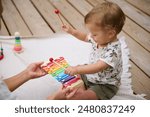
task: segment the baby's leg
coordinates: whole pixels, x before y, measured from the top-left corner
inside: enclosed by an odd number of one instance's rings
[[[75,89],[76,91],[74,95],[71,97],[67,99],[74,100],[97,100],[98,99],[96,94],[93,90],[89,89],[86,89],[89,87],[86,86],[87,84],[86,76],[85,75],[81,75],[80,77],[83,81],[81,85],[79,86],[81,87],[75,87],[78,89]]]

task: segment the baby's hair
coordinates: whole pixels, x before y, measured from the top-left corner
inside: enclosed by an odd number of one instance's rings
[[[85,24],[92,23],[94,23],[95,26],[97,26],[101,27],[105,29],[113,29],[111,28],[115,29],[115,30],[117,34],[121,31],[125,21],[125,15],[121,9],[117,4],[110,2],[105,2],[101,4],[99,4],[95,7],[86,15],[84,20],[85,22]]]

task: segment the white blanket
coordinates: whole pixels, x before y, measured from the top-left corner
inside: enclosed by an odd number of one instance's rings
[[[78,40],[74,37],[70,35],[66,34],[54,34],[53,36],[45,38],[35,38],[23,39],[21,40],[24,51],[20,54],[15,54],[12,49],[14,45],[15,41],[14,39],[8,40],[0,40],[3,44],[5,58],[1,61],[0,62],[0,73],[3,77],[4,78],[8,78],[22,71],[29,64],[36,61],[47,61],[50,57],[57,58],[61,56],[62,56],[68,61],[70,65],[75,65],[88,63],[89,54],[91,47],[91,45],[87,43]],[[43,77],[38,79],[31,80],[27,82],[14,91],[13,94],[17,96],[17,99],[46,99],[47,96],[50,95],[56,91],[57,91],[61,84],[54,79],[54,78],[49,75],[47,75]],[[145,99],[140,95],[135,95],[133,94],[133,90],[131,88],[131,73],[129,73],[129,69],[130,65],[128,64],[129,58],[129,51],[123,37],[119,40],[121,41],[123,57],[123,70],[121,84],[120,88],[117,94],[111,99]]]

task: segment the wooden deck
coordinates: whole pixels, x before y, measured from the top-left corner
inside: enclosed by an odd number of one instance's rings
[[[85,15],[97,4],[102,2],[105,0],[2,0],[4,9],[2,21],[2,30],[0,31],[0,35],[14,35],[14,32],[19,31],[22,36],[43,36],[50,35],[56,32],[61,32],[61,23],[56,14],[54,14],[54,9],[57,8],[61,11],[61,16],[66,24],[70,24],[71,26],[80,30],[85,31],[83,20]],[[135,94],[143,94],[143,93],[147,94],[146,98],[150,100],[150,1],[148,0],[107,0],[112,1],[118,4],[122,8],[126,15],[126,23],[123,30],[120,34],[120,36],[124,35],[127,39],[127,43],[130,49],[131,56],[130,63],[132,66],[131,70],[132,76],[132,84]]]

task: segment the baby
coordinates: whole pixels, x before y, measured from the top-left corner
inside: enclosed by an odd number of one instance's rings
[[[65,71],[66,74],[72,75],[81,74],[81,77],[85,85],[85,89],[78,89],[75,94],[71,99],[102,99],[107,100],[105,99],[110,99],[117,93],[119,84],[120,84],[121,72],[122,72],[121,45],[117,37],[117,36],[120,32],[121,31],[125,21],[125,15],[121,9],[117,4],[110,2],[105,2],[101,4],[99,4],[90,11],[85,17],[84,22],[85,20],[85,25],[89,32],[89,34],[86,34],[79,31],[69,26],[65,25],[62,27],[64,31],[74,36],[78,39],[83,41],[90,42],[92,45],[92,51],[90,55],[90,63],[87,65],[81,65],[68,67]]]

